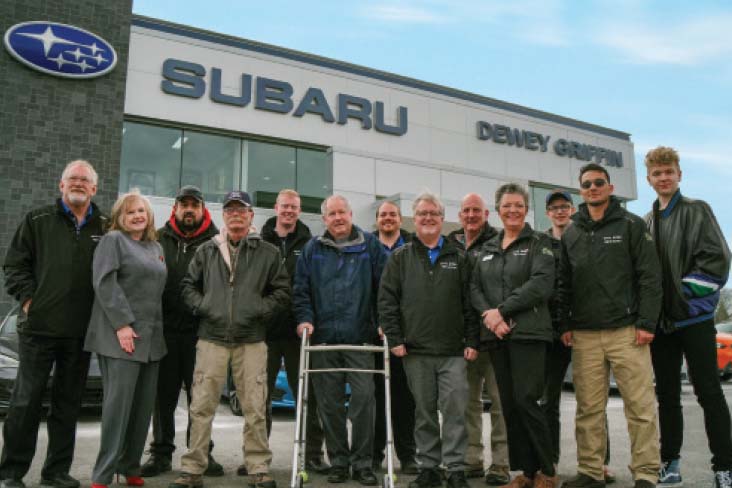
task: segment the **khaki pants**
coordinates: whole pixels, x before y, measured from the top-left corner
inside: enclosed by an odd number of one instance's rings
[[[230,346],[221,346],[205,340],[199,340],[196,349],[196,361],[193,380],[192,402],[190,408],[190,444],[188,452],[182,456],[182,472],[201,475],[207,467],[212,424],[216,409],[220,402],[220,396],[226,379],[229,362],[231,363],[232,374],[238,396],[244,413],[243,450],[245,464],[250,474],[267,473],[273,457],[269,448],[266,427],[267,371],[267,347],[265,342],[239,344]]]
[[[481,399],[484,381],[492,404],[490,409],[491,427],[490,439],[491,445],[491,465],[508,468],[508,454],[507,435],[498,388],[489,352],[481,351],[477,359],[467,364],[467,373],[469,393],[466,414],[466,426],[468,438],[468,443],[465,462],[468,467],[484,466],[483,421],[482,423],[483,405]]]
[[[607,432],[605,417],[609,385],[609,374],[612,370],[624,403],[624,409],[631,445],[631,470],[634,480],[644,479],[656,484],[660,463],[660,457],[656,407],[649,345],[637,346],[636,341],[636,329],[633,325],[616,329],[573,332],[573,377],[577,400],[576,431],[578,471],[598,480],[603,479],[603,464],[605,457]]]

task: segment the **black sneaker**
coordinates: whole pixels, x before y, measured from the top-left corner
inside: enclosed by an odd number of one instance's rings
[[[208,458],[208,462],[207,469],[203,472],[204,476],[211,477],[219,477],[224,475],[224,469],[222,465],[216,461],[209,452]]]
[[[436,469],[427,468],[423,468],[419,474],[414,480],[409,483],[409,488],[425,488],[440,487],[442,484],[442,477]]]
[[[0,487],[5,488],[26,488],[26,486],[22,480],[23,479],[19,479],[7,478],[9,479],[2,480],[0,483]]]
[[[306,461],[306,470],[314,472],[320,474],[326,474],[331,470],[331,466],[324,462],[322,458],[318,457],[316,458],[312,458]]]
[[[77,488],[80,486],[80,482],[66,473],[57,473],[59,474],[54,474],[48,477],[42,477],[40,484],[44,486],[50,486],[56,488]]]
[[[140,473],[142,477],[154,477],[172,470],[171,458],[166,457],[153,454],[151,454],[147,461],[141,466],[141,471]]]
[[[715,488],[732,488],[732,471],[728,470],[721,471],[715,471]]]
[[[242,464],[238,466],[236,472],[238,476],[248,476],[248,472],[247,468],[245,464]]]
[[[342,466],[332,466],[329,472],[327,479],[328,483],[343,483],[348,481],[349,477],[349,472],[348,467]]]
[[[449,474],[447,481],[447,488],[469,488],[465,475],[464,471],[456,471]]]
[[[362,485],[367,486],[375,486],[379,484],[378,480],[375,475],[373,471],[370,467],[359,469],[354,469],[352,478],[357,481]]]

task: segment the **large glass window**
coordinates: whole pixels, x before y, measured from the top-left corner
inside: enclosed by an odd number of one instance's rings
[[[269,208],[273,207],[280,189],[288,188],[295,189],[296,185],[296,150],[292,147],[256,141],[245,141],[244,146],[246,155],[244,169],[247,176],[245,185],[253,199],[255,206]]]
[[[546,197],[554,188],[543,187],[539,186],[531,186],[531,202],[534,213],[534,230],[544,231],[551,227],[551,223],[546,214]],[[567,189],[571,196],[576,209],[583,200],[576,190]]]
[[[179,129],[175,129],[130,122],[124,122],[120,170],[120,192],[126,192],[133,188],[138,188],[142,194],[169,197],[174,197],[179,187],[180,179],[181,154],[183,131]]]
[[[181,185],[194,185],[200,188],[208,202],[221,202],[228,191],[239,189],[248,191],[257,207],[272,208],[281,189],[288,188],[295,189],[301,194],[303,211],[318,213],[321,201],[332,193],[332,161],[325,151],[298,147],[186,129],[164,127],[137,122],[124,122],[119,191],[124,193],[137,186],[144,195],[174,197]]]
[[[185,130],[184,137],[181,181],[181,185],[194,185],[200,188],[204,194],[205,200],[211,202],[222,202],[227,192],[240,188],[239,178],[241,159],[241,140],[237,138],[203,133],[195,131]]]
[[[297,189],[301,196],[301,204],[302,210],[306,212],[317,213],[320,211],[320,205],[323,199],[332,194],[332,160],[326,152],[307,149],[297,148]]]

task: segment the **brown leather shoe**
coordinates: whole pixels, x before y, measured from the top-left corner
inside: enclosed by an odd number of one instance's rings
[[[559,487],[560,483],[558,475],[550,477],[546,475],[539,471],[534,478],[534,488],[555,488]]]
[[[522,474],[518,475],[512,480],[507,484],[500,488],[534,488],[534,480],[531,479]]]

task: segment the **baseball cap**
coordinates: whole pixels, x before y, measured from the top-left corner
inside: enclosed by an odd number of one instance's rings
[[[193,198],[200,202],[204,201],[203,195],[201,191],[198,187],[191,185],[188,185],[181,187],[176,196],[176,201],[179,201],[183,199],[188,197]]]
[[[558,198],[563,198],[571,204],[573,203],[570,193],[565,190],[559,189],[553,189],[546,197],[546,205],[548,205],[553,199]]]
[[[230,203],[234,201],[238,202],[242,204],[247,207],[251,207],[252,205],[250,196],[247,192],[239,191],[232,191],[227,193],[224,199],[223,203],[223,207],[225,207]]]

